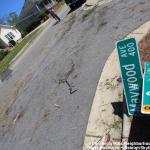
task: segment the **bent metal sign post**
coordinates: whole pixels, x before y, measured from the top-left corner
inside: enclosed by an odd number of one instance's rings
[[[136,40],[134,38],[130,38],[120,41],[118,41],[116,45],[120,64],[121,73],[123,81],[124,89],[125,96],[127,105],[128,113],[130,115],[136,115],[141,113],[141,97],[142,79],[142,72],[140,60],[139,53],[137,46]]]

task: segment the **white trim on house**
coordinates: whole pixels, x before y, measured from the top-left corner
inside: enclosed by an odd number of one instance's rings
[[[1,40],[0,45],[1,48],[5,48],[5,47],[9,46],[9,42],[12,40],[14,40],[16,43],[20,38],[21,40],[21,34],[14,26],[6,25],[1,25],[0,23],[0,42]]]
[[[0,24],[0,29],[1,27],[6,28],[15,28],[15,27],[10,25],[6,25]]]

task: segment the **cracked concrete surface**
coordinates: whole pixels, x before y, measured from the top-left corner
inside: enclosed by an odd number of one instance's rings
[[[138,0],[134,1],[128,0],[115,0],[101,6],[95,6],[91,12],[86,12],[86,10],[79,9],[68,16],[59,24],[53,27],[48,26],[28,48],[18,62],[11,67],[11,77],[7,78],[0,86],[0,103],[17,88],[15,84],[27,78],[24,76],[30,72],[30,77],[20,89],[14,102],[11,106],[11,111],[7,114],[8,122],[4,123],[0,128],[1,133],[0,136],[0,150],[49,150],[82,150],[83,140],[90,111],[93,99],[101,71],[105,62],[112,51],[114,49],[116,40],[122,39],[126,35],[134,29],[150,19],[150,11],[149,13],[150,4],[149,0]],[[64,79],[64,75],[68,76],[68,81],[73,84],[78,91],[72,94],[69,93],[67,84],[59,84],[58,79]],[[11,123],[16,113],[21,111],[23,109],[23,115],[16,123],[15,127],[12,128]],[[72,62],[75,64],[72,71]],[[1,111],[0,114],[4,114]]]

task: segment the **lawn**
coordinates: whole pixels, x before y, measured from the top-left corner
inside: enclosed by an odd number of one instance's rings
[[[14,47],[12,51],[5,56],[1,62],[0,60],[0,74],[1,74],[6,71],[14,57],[23,49],[21,48],[24,48],[26,44],[30,42],[37,36],[41,29],[40,27],[39,29],[38,29],[34,31],[30,34],[25,37],[21,42]]]

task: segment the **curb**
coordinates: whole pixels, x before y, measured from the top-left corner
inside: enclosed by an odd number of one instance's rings
[[[114,113],[118,113],[119,109],[122,106],[119,106],[119,102],[123,102],[123,90],[122,85],[119,80],[120,78],[120,71],[117,54],[115,48],[108,58],[105,64],[98,83],[96,91],[91,110],[89,118],[86,132],[84,141],[83,150],[100,150],[106,146],[105,144],[111,148],[118,142],[121,143],[119,144],[128,142],[129,135],[130,131],[131,123],[127,115],[123,114],[123,120]],[[128,34],[126,38],[133,37],[135,37],[138,42],[146,35],[150,28],[150,21],[147,22],[136,29],[129,34]],[[120,145],[116,148],[119,149],[121,148]],[[124,145],[123,150],[127,149]]]

